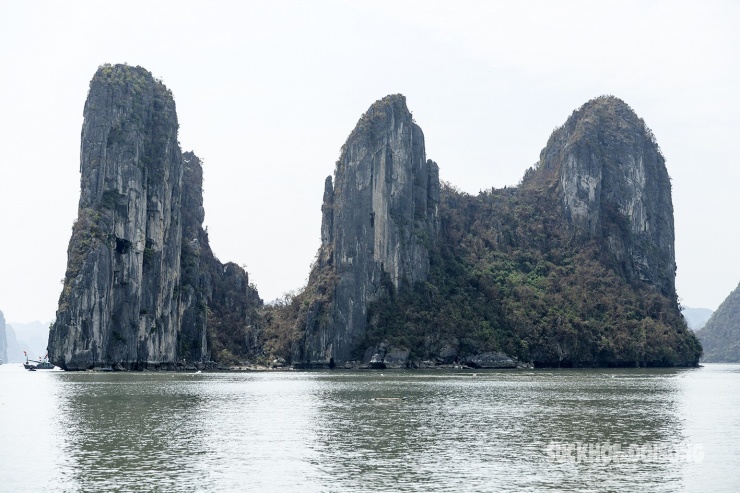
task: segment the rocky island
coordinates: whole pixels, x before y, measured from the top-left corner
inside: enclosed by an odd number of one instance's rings
[[[703,361],[722,363],[740,363],[740,283],[722,303],[709,319],[703,328],[696,333],[704,348]]]
[[[519,187],[485,190],[475,197],[438,182],[438,165],[425,159],[423,134],[413,121],[403,96],[393,95],[376,102],[360,120],[344,147],[333,178],[327,178],[323,208],[322,247],[306,288],[297,298],[291,315],[300,328],[293,333],[291,360],[303,367],[328,367],[351,360],[351,366],[402,367],[459,363],[475,367],[510,367],[524,362],[538,366],[664,366],[697,364],[702,349],[680,314],[675,287],[674,232],[670,182],[663,157],[651,131],[626,103],[612,96],[589,101],[552,134],[536,165],[527,170]]]
[[[56,320],[50,333],[49,354],[55,364],[68,370],[109,366],[121,369],[168,369],[271,361],[300,368],[405,368],[458,364],[472,367],[559,366],[696,366],[702,348],[680,314],[675,287],[675,258],[671,187],[663,156],[651,131],[626,103],[610,95],[589,101],[553,132],[536,165],[526,171],[519,186],[501,189],[487,188],[475,197],[440,182],[438,164],[427,158],[423,131],[415,122],[403,95],[390,95],[374,103],[360,119],[342,149],[333,174],[325,179],[320,247],[306,287],[294,297],[274,306],[264,306],[242,268],[216,260],[203,227],[202,166],[197,155],[180,151],[174,101],[170,91],[141,67],[104,65],[91,81],[82,133],[80,205],[68,252],[68,266]]]
[[[8,340],[6,332],[6,324],[3,313],[4,312],[0,311],[0,364],[9,362],[7,350],[8,348]]]
[[[78,214],[68,248],[68,264],[56,318],[49,336],[49,358],[56,365],[69,371],[108,366],[121,369],[170,369],[200,365],[216,357],[229,358],[229,340],[234,337],[246,342],[252,315],[262,304],[245,271],[235,264],[222,265],[211,252],[203,226],[201,160],[192,153],[182,153],[177,139],[178,125],[173,94],[142,67],[104,65],[93,76],[85,105],[81,149],[81,191]]]

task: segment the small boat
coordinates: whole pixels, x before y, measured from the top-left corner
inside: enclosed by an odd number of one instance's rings
[[[47,360],[49,359],[44,359],[46,360],[42,361],[35,366],[35,370],[50,370],[55,368],[55,365],[54,365]]]
[[[48,360],[48,353],[43,359],[37,360],[29,360],[26,351],[23,352],[26,357],[26,361],[27,362],[23,363],[24,368],[30,371],[43,370],[51,370],[56,367]]]
[[[26,359],[25,363],[23,363],[24,368],[28,370],[35,369],[35,364],[31,364],[34,363],[39,363],[39,361],[33,360],[29,360],[28,356],[26,351],[23,351]]]

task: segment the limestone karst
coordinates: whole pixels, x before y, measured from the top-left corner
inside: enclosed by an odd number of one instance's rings
[[[740,361],[740,283],[728,296],[711,316],[702,329],[696,333],[704,349],[703,361],[710,362],[736,363]]]
[[[141,67],[103,65],[93,77],[85,106],[81,148],[79,212],[68,247],[68,264],[56,318],[49,336],[50,361],[70,371],[104,366],[122,369],[175,369],[261,361],[302,367],[408,367],[458,363],[481,367],[536,366],[655,366],[696,365],[702,348],[679,312],[675,287],[676,271],[671,187],[664,158],[651,131],[625,102],[610,96],[589,101],[553,132],[536,165],[526,171],[518,187],[484,188],[475,196],[440,183],[438,165],[426,157],[424,135],[400,94],[378,100],[362,116],[343,147],[333,175],[324,180],[320,249],[304,290],[276,306],[265,307],[241,266],[220,263],[211,250],[203,224],[202,160],[192,152],[181,152],[173,93]]]
[[[351,352],[364,337],[367,307],[381,292],[385,278],[394,286],[426,280],[429,270],[429,248],[436,240],[439,227],[438,209],[439,193],[438,166],[426,158],[423,132],[414,122],[403,95],[391,95],[373,104],[360,120],[345,144],[334,175],[326,179],[322,215],[322,241],[317,269],[332,272],[335,278],[330,306],[320,306],[306,321],[305,342],[299,346],[294,358],[307,366],[322,365],[351,359]]]
[[[173,94],[144,68],[124,65],[103,65],[93,77],[85,105],[80,158],[81,190],[78,215],[68,249],[68,263],[56,319],[49,336],[49,355],[52,362],[65,369],[82,369],[112,366],[125,369],[174,368],[185,365],[198,365],[210,360],[206,314],[210,304],[217,306],[224,296],[237,298],[241,304],[236,313],[243,316],[228,327],[228,332],[240,332],[250,325],[246,313],[261,303],[255,290],[249,285],[246,273],[236,265],[224,266],[212,255],[203,226],[201,161],[192,153],[182,154],[178,140],[178,124]],[[217,325],[221,311],[215,307],[213,325]],[[213,333],[214,340],[228,336]]]
[[[446,186],[438,188],[437,165],[424,158],[422,132],[413,122],[401,96],[390,96],[375,103],[361,119],[344,146],[333,178],[326,181],[323,206],[322,242],[318,261],[292,315],[301,329],[293,337],[293,362],[306,367],[345,364],[380,367],[429,366],[456,361],[506,361],[505,355],[540,366],[599,366],[694,365],[702,349],[679,313],[675,288],[675,259],[671,186],[663,157],[651,131],[626,103],[614,97],[600,97],[588,102],[552,134],[535,167],[527,170],[520,186],[485,190],[475,197]]]

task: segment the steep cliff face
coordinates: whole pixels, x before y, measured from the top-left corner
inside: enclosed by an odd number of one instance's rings
[[[78,215],[68,249],[68,264],[56,319],[49,337],[49,356],[55,364],[66,369],[84,369],[99,366],[113,366],[124,369],[175,368],[183,364],[201,364],[209,359],[208,336],[208,303],[223,296],[213,286],[228,287],[221,279],[227,270],[212,254],[203,228],[202,169],[200,160],[192,153],[182,155],[177,138],[178,126],[174,100],[170,91],[143,68],[123,65],[101,67],[92,79],[84,112],[81,153],[81,191]],[[242,274],[238,288],[253,301],[260,299],[249,286],[243,269],[233,266]]]
[[[204,361],[207,357],[207,311],[209,295],[211,291],[211,264],[213,257],[209,244],[207,234],[202,226],[205,215],[202,194],[203,173],[201,160],[192,152],[183,153],[182,208],[182,230],[180,274],[181,278],[177,293],[183,306],[181,329],[178,335],[178,356],[189,361]]]
[[[438,166],[426,159],[423,133],[413,120],[402,95],[392,95],[376,102],[362,117],[346,142],[336,168],[333,183],[330,177],[326,179],[322,212],[322,242],[316,271],[324,271],[324,277],[334,276],[327,303],[318,304],[308,315],[304,341],[297,346],[295,358],[309,365],[321,365],[350,359],[350,353],[364,337],[368,303],[376,299],[384,289],[385,282],[397,288],[403,283],[411,284],[427,278],[429,271],[429,248],[436,240],[439,224],[438,212],[439,192]]]
[[[145,69],[118,65],[101,67],[92,79],[84,112],[81,153],[81,192],[78,216],[68,250],[68,267],[56,321],[50,335],[50,359],[62,368],[77,369],[113,362],[129,368],[176,362],[176,343],[181,317],[174,291],[179,282],[181,238],[180,210],[182,169],[182,159],[177,139],[178,126],[174,101],[169,90]]]
[[[525,181],[525,186],[556,180],[567,221],[585,237],[604,239],[626,277],[631,280],[638,279],[653,285],[664,295],[675,297],[675,272],[674,231],[670,181],[662,155],[652,132],[627,104],[615,97],[606,96],[591,100],[573,114],[564,125],[555,131],[541,154],[537,171]]]
[[[202,193],[203,174],[201,160],[193,152],[183,153],[182,217],[181,283],[177,291],[183,312],[181,328],[178,334],[178,356],[183,361],[214,361],[226,365],[253,358],[260,353],[258,315],[262,302],[255,287],[250,285],[247,272],[241,267],[233,263],[222,264],[211,250],[207,233],[202,226],[205,216]]]
[[[704,348],[703,362],[730,362],[735,363],[740,362],[740,285],[729,295],[712,315],[705,325],[697,334]]]
[[[527,171],[520,187],[486,190],[474,196],[443,186],[439,206],[441,225],[439,238],[431,252],[428,281],[382,295],[369,305],[365,347],[411,348],[410,364],[430,365],[481,360],[483,355],[503,353],[538,366],[653,366],[696,365],[702,349],[679,312],[674,283],[675,266],[670,182],[659,149],[647,127],[626,104],[614,97],[601,97],[587,103],[553,133],[536,167]]]
[[[222,264],[211,251],[203,225],[202,162],[192,153],[181,154],[177,140],[177,122],[171,93],[142,68],[102,66],[91,82],[82,133],[80,209],[68,251],[68,267],[55,323],[48,339],[51,361],[68,370],[110,365],[121,369],[174,368],[214,361],[224,364],[281,356],[302,367],[331,366],[353,360],[377,367],[462,363],[480,366],[518,365],[523,360],[541,366],[610,366],[691,365],[697,363],[702,348],[681,317],[676,300],[674,241],[670,183],[663,158],[651,132],[625,103],[606,96],[587,103],[553,133],[536,167],[527,171],[521,187],[487,190],[474,197],[440,184],[437,165],[425,157],[424,138],[400,94],[375,102],[359,121],[343,148],[333,177],[325,179],[320,249],[305,290],[266,311],[244,269],[232,263]]]

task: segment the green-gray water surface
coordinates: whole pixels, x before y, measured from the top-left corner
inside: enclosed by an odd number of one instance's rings
[[[19,365],[0,365],[0,491],[46,490],[56,492],[141,491],[191,492],[272,491],[330,492],[437,491],[555,491],[740,492],[740,365],[710,365],[697,369],[446,371],[203,373],[103,373],[27,372]]]

